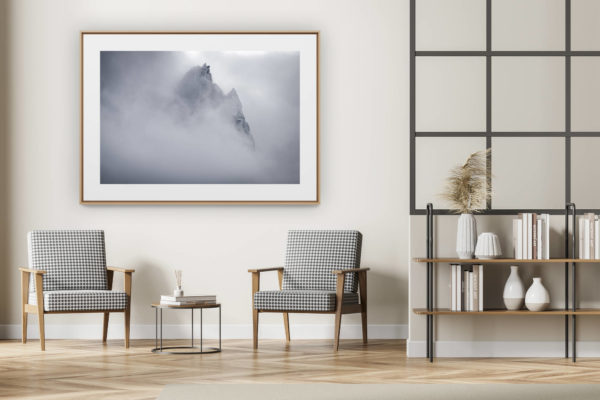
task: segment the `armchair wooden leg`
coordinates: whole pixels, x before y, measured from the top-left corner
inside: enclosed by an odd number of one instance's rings
[[[338,352],[339,344],[339,339],[341,327],[341,323],[343,304],[343,293],[345,282],[345,274],[339,274],[336,279],[336,311],[335,316],[334,339],[334,351]]]
[[[29,293],[29,289],[30,273],[22,272],[21,275],[21,285],[22,307],[22,343],[27,343],[27,318],[28,318],[26,310],[26,305],[28,302]]]
[[[365,310],[361,312],[362,325],[362,329],[363,343],[366,344],[368,340],[367,337],[367,313],[366,308]]]
[[[40,338],[41,350],[45,352],[45,328],[44,313],[43,308],[38,305],[38,321]]]
[[[107,335],[108,331],[109,317],[110,313],[109,312],[105,312],[104,314],[103,323],[103,333],[102,342],[105,343],[107,342]]]
[[[285,328],[286,341],[289,343],[290,342],[290,338],[289,319],[289,313],[283,313],[284,328]]]
[[[253,312],[253,348],[256,349],[258,348],[258,332],[259,314],[258,310],[254,309]]]
[[[341,319],[342,317],[341,308],[336,311],[335,318],[334,339],[334,351],[338,351],[339,345],[339,341],[341,326]]]
[[[130,344],[130,306],[128,305],[124,313],[125,334],[125,348],[129,348]],[[108,322],[108,318],[106,318],[105,322]]]
[[[362,327],[363,343],[367,344],[367,282],[367,276],[366,271],[361,271],[358,275],[360,301],[362,312],[361,310]]]
[[[27,314],[24,310],[22,313],[22,343],[26,343],[27,341]]]
[[[42,275],[37,273],[35,277],[36,297],[37,301],[38,321],[40,336],[41,351],[45,351],[45,332],[44,309],[43,287],[42,280]]]

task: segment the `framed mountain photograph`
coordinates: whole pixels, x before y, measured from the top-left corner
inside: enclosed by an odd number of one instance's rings
[[[318,32],[187,32],[183,33],[119,32],[81,32],[81,176],[80,201],[85,204],[196,203],[319,203],[318,165]]]

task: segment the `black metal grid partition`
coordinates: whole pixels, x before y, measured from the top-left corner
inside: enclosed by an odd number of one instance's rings
[[[492,0],[481,0],[485,5],[485,50],[473,51],[453,51],[443,50],[439,51],[421,50],[416,49],[416,3],[421,0],[410,0],[410,194],[410,215],[426,215],[426,208],[417,208],[416,199],[416,138],[448,138],[457,137],[485,138],[486,149],[491,149],[487,161],[490,167],[494,153],[492,146],[493,138],[524,138],[531,137],[564,139],[565,159],[564,170],[565,174],[564,199],[557,199],[560,204],[573,202],[571,194],[571,138],[576,137],[600,137],[600,131],[571,131],[571,57],[600,57],[600,51],[572,51],[571,46],[571,0],[564,0],[565,32],[564,30],[565,43],[564,50],[552,51],[537,50],[509,51],[492,50]],[[492,126],[492,71],[494,60],[502,57],[559,57],[563,59],[565,75],[564,131],[493,131]],[[421,57],[476,57],[485,58],[485,130],[464,132],[442,132],[420,131],[416,130],[416,77],[418,73],[416,60]],[[528,208],[510,209],[501,209],[493,208],[493,198],[487,204],[481,214],[509,215],[521,212],[531,212],[557,214],[564,214],[564,208],[548,209],[532,209]],[[599,209],[584,209],[577,209],[578,213],[591,212],[599,212]],[[435,214],[450,214],[450,210],[436,209]],[[491,184],[492,174],[488,178],[488,185]]]

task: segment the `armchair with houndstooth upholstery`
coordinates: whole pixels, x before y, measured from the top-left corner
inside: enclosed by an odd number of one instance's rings
[[[370,268],[360,268],[362,237],[361,232],[346,230],[293,230],[288,233],[285,266],[279,267],[248,270],[252,275],[253,317],[253,347],[258,348],[258,325],[259,313],[270,312],[283,312],[286,340],[290,341],[289,313],[324,313],[335,314],[334,339],[334,351],[338,349],[342,314],[361,313],[363,342],[367,343],[367,272]],[[278,271],[280,290],[260,291],[260,273],[269,271]]]
[[[104,232],[99,230],[47,230],[29,232],[28,240],[29,268],[20,268],[22,287],[22,342],[27,343],[27,314],[38,314],[41,348],[45,351],[44,315],[58,313],[104,313],[103,342],[106,342],[110,312],[123,312],[125,317],[125,347],[129,348],[129,335],[132,274],[134,270],[106,266]],[[112,290],[113,275],[115,271],[124,273],[124,291]]]

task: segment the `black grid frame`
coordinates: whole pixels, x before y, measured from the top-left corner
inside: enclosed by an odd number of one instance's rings
[[[416,208],[416,138],[421,137],[486,137],[486,149],[492,149],[492,137],[542,137],[565,138],[565,193],[564,204],[571,203],[571,137],[600,137],[600,131],[571,131],[571,60],[572,56],[581,57],[600,57],[600,51],[571,51],[571,0],[564,0],[565,10],[565,49],[561,51],[492,51],[492,0],[486,0],[486,50],[478,51],[416,51],[416,0],[410,0],[410,215],[423,215],[427,212],[425,208],[421,209]],[[545,132],[525,131],[513,131],[505,132],[492,130],[492,57],[563,57],[565,62],[565,124],[564,131]],[[465,57],[486,57],[486,131],[466,132],[428,132],[416,130],[416,107],[415,103],[416,89],[416,57],[439,57],[442,56]],[[493,209],[491,198],[478,214],[491,215],[511,215],[523,212],[558,214],[564,214],[564,208],[550,209]],[[453,210],[443,209],[434,209],[434,214],[441,215],[453,214]],[[577,209],[578,214],[589,212],[599,213],[600,209]],[[487,160],[490,172],[493,153],[490,150]],[[487,186],[491,185],[492,174],[487,176]]]

